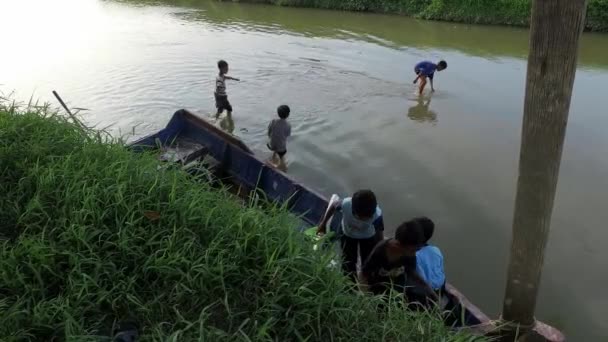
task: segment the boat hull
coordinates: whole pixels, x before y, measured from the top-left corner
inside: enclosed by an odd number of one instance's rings
[[[249,195],[252,191],[265,197],[267,201],[277,203],[284,206],[303,221],[302,230],[315,225],[319,222],[328,205],[328,199],[260,159],[240,140],[234,136],[223,131],[212,123],[182,108],[175,113],[165,128],[156,133],[136,141],[129,145],[132,150],[139,151],[162,149],[183,146],[181,153],[176,161],[184,163],[207,156],[217,161],[217,171],[239,187],[239,193]],[[457,308],[459,319],[453,325],[457,327],[469,327],[484,334],[495,328],[488,316],[466,298],[463,294],[450,284],[445,285],[451,308]],[[565,341],[563,334],[556,329],[538,321],[535,330],[548,341]],[[339,230],[340,214],[336,213],[330,226],[333,231]]]

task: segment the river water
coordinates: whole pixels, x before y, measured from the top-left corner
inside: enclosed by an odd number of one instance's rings
[[[289,142],[289,174],[325,194],[348,194],[359,188],[371,188],[377,193],[389,228],[412,216],[427,215],[437,223],[435,242],[444,250],[448,279],[491,316],[498,316],[504,289],[517,170],[527,51],[527,30],[419,21],[401,17],[200,1],[149,1],[39,0],[5,0],[0,2],[2,45],[0,56],[0,90],[16,99],[53,100],[49,91],[56,88],[72,107],[89,108],[82,114],[86,121],[130,138],[145,135],[163,127],[176,109],[187,107],[206,115],[214,111],[213,92],[217,59],[224,58],[231,64],[231,75],[243,80],[228,83],[228,92],[234,107],[235,133],[260,153],[264,153],[265,129],[277,106],[286,102],[292,109],[293,140]],[[604,133],[608,118],[604,101],[608,84],[608,35],[584,34],[559,185],[536,316],[564,330],[573,341],[608,341],[608,294],[603,288],[608,281],[608,209],[608,135]],[[435,76],[437,92],[419,101],[414,93],[412,66],[422,59],[447,59],[449,68]]]

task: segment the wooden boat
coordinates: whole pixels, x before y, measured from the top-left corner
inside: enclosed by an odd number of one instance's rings
[[[268,201],[284,205],[291,212],[302,219],[302,229],[317,225],[329,204],[325,197],[261,160],[239,139],[187,110],[183,109],[177,111],[164,129],[132,143],[128,146],[134,151],[159,150],[163,159],[185,165],[195,162],[204,165],[204,170],[210,174],[212,179],[234,184],[237,194],[246,198],[253,193],[264,197]],[[474,331],[484,334],[494,330],[490,318],[474,305],[452,285],[446,284],[448,307],[457,309],[456,318],[451,324],[457,328],[471,327]],[[548,341],[565,341],[565,337],[558,330],[538,321],[534,330]],[[341,217],[337,212],[329,227],[337,231]],[[202,171],[198,168],[193,168],[189,171],[195,173]]]

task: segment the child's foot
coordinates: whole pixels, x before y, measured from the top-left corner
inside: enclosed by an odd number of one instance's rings
[[[284,172],[287,172],[287,166],[283,158],[280,158],[279,161],[276,166],[277,168],[278,169]]]
[[[277,168],[278,166],[275,161],[271,158],[270,158],[266,160],[265,163],[270,166],[274,168]]]

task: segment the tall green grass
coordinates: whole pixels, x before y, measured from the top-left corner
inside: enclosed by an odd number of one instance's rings
[[[294,6],[357,11],[364,11],[402,14],[425,19],[440,20],[471,23],[498,24],[525,26],[529,24],[531,0],[239,0],[246,2],[268,3],[283,6]],[[586,24],[585,29],[595,31],[608,31],[608,0],[589,0]]]
[[[145,341],[472,341],[474,337],[449,331],[433,313],[413,314],[393,303],[385,310],[378,310],[379,299],[358,294],[341,274],[326,266],[332,255],[327,252],[313,252],[305,238],[293,229],[296,219],[277,207],[264,211],[254,206],[244,206],[225,191],[195,180],[178,169],[160,168],[155,155],[129,153],[120,142],[98,132],[82,129],[69,120],[42,108],[20,109],[5,103],[0,106],[0,341],[98,341],[109,335],[117,321],[125,319],[138,321]]]

